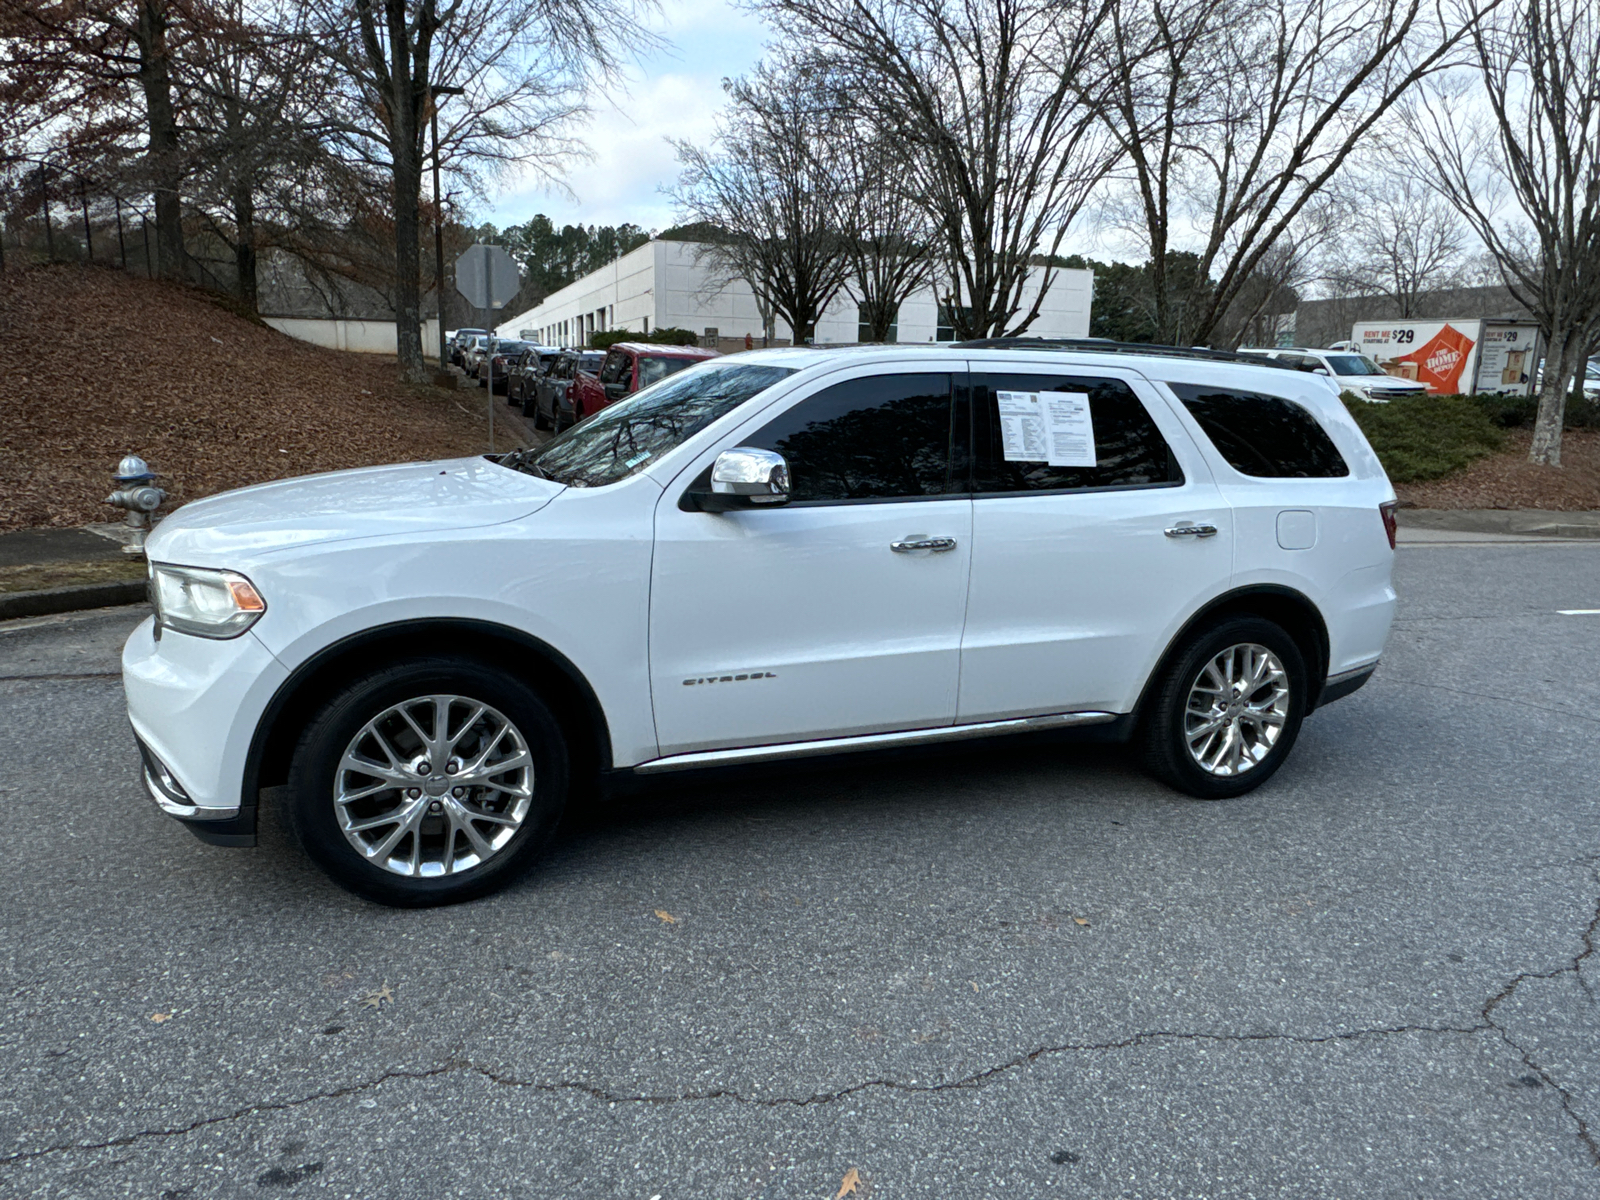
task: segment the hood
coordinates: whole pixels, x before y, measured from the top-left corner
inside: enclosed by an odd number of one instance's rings
[[[150,535],[146,549],[149,560],[200,566],[226,567],[243,555],[256,555],[318,543],[367,537],[442,532],[504,523],[537,511],[562,490],[562,486],[475,457],[359,469],[285,480],[227,492],[186,504],[162,521]]]

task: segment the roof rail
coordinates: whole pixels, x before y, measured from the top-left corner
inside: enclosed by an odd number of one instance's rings
[[[1056,339],[1036,337],[1000,337],[948,343],[953,349],[970,349],[1056,350],[1078,352],[1135,354],[1153,356],[1186,358],[1270,366],[1285,370],[1296,370],[1287,364],[1265,356],[1197,347],[1179,347],[1142,343],[1119,342],[1106,339]]]

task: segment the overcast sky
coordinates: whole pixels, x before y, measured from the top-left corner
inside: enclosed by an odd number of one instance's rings
[[[651,23],[668,43],[634,68],[624,90],[597,99],[585,138],[594,153],[593,161],[574,163],[567,176],[571,197],[532,181],[513,181],[504,186],[481,217],[500,227],[520,223],[542,212],[558,224],[614,225],[625,222],[659,230],[674,223],[673,209],[661,190],[674,182],[678,169],[667,136],[705,142],[711,135],[714,116],[724,103],[721,79],[747,73],[758,60],[768,32],[760,21],[723,0],[665,0],[661,16]]]

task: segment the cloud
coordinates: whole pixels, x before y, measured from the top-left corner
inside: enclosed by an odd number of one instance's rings
[[[661,191],[677,180],[678,168],[668,137],[703,142],[711,137],[716,116],[725,102],[722,79],[749,71],[758,57],[767,31],[755,18],[724,3],[670,2],[650,24],[669,44],[640,64],[634,79],[612,94],[598,99],[583,135],[593,154],[592,160],[574,164],[565,181],[573,195],[567,196],[536,179],[512,180],[482,217],[504,227],[542,212],[558,223],[613,224],[628,222],[659,230],[675,222],[671,203]]]

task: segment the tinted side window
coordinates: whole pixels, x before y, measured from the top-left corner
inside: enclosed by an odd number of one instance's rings
[[[1259,477],[1343,477],[1350,471],[1336,447],[1311,413],[1297,403],[1277,396],[1177,383],[1168,385],[1188,409],[1221,455],[1241,474]]]
[[[984,374],[972,375],[974,489],[978,494],[1010,492],[1169,485],[1181,484],[1184,476],[1162,435],[1137,395],[1124,382],[1100,378],[1043,374]],[[1087,394],[1094,438],[1095,466],[1051,466],[1047,461],[1006,459],[998,397],[998,392],[1058,392]]]
[[[800,402],[741,443],[782,453],[790,468],[792,502],[826,502],[912,498],[950,492],[951,376],[944,374],[875,375],[833,385]]]

